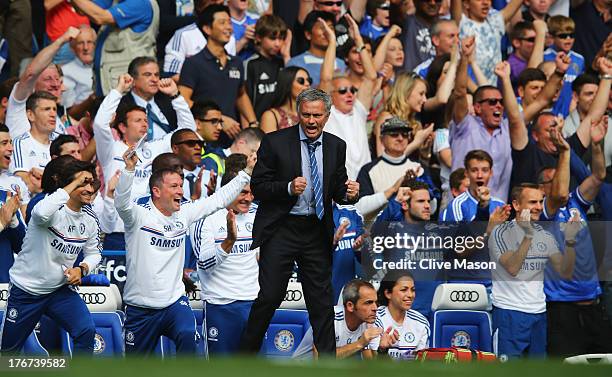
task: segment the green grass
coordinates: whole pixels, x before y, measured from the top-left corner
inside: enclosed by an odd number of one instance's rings
[[[423,364],[412,362],[395,362],[379,360],[371,362],[362,362],[355,360],[324,360],[317,362],[294,362],[257,359],[248,359],[235,357],[210,361],[199,359],[174,359],[163,361],[155,358],[145,359],[76,359],[71,361],[67,369],[42,372],[38,371],[0,372],[1,376],[69,376],[92,377],[98,376],[113,377],[156,377],[228,377],[232,376],[245,377],[273,376],[294,377],[358,377],[362,376],[375,377],[418,377],[422,376],[427,377],[540,377],[550,376],[557,377],[612,377],[612,366],[594,365],[568,365],[556,360],[540,361],[516,361],[503,364],[461,363],[446,364],[431,362]]]

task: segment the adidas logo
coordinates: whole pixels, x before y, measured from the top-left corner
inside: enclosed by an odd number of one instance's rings
[[[261,74],[259,78],[261,80],[267,80],[271,78],[269,77],[265,72]]]

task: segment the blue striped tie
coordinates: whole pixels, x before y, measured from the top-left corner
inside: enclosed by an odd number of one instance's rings
[[[310,166],[311,180],[313,188],[315,203],[316,214],[319,219],[322,219],[324,212],[322,190],[322,186],[319,178],[317,164],[315,153],[316,148],[321,144],[318,140],[315,142],[307,142],[309,153]]]

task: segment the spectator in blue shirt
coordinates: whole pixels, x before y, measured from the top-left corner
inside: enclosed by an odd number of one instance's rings
[[[553,46],[544,52],[544,61],[554,61],[557,53],[562,52],[571,58],[570,64],[565,74],[562,88],[558,99],[553,106],[553,113],[562,115],[564,118],[568,116],[570,111],[570,105],[572,98],[572,89],[571,85],[577,76],[583,73],[585,68],[585,61],[583,56],[572,50],[575,39],[575,23],[571,18],[558,15],[550,18],[548,22],[548,27],[550,34],[554,36]]]

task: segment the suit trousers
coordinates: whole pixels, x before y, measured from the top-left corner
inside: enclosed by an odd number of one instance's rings
[[[241,346],[243,352],[256,353],[260,350],[263,338],[276,309],[280,306],[286,294],[287,287],[295,262],[298,266],[298,273],[303,289],[310,322],[313,329],[314,343],[319,353],[335,357],[335,344],[333,299],[331,281],[331,272],[332,262],[331,245],[327,245],[324,223],[315,216],[297,216],[289,215],[281,221],[283,222],[270,238],[263,243],[260,248],[259,273],[260,290],[250,312],[247,327],[242,339]]]

